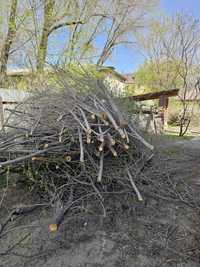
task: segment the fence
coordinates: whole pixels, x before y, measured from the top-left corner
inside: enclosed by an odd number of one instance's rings
[[[14,89],[8,89],[0,88],[0,130],[4,124],[5,121],[9,115],[8,109],[11,108],[21,102],[27,97],[31,94],[27,92]]]
[[[146,132],[155,133],[153,134],[157,135],[162,133],[164,129],[163,118],[163,111],[158,108],[152,107],[141,106],[141,107],[133,111],[133,118],[135,123],[138,127]]]

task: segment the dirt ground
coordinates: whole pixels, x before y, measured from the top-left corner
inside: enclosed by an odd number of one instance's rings
[[[83,213],[78,216],[68,216],[56,234],[50,234],[47,226],[51,217],[51,211],[44,209],[38,209],[26,216],[21,216],[9,224],[0,239],[0,267],[8,266],[25,267],[59,267],[63,266],[70,267],[176,267],[200,267],[200,141],[200,137],[189,141],[170,141],[160,138],[157,142],[155,156],[140,176],[140,181],[137,185],[145,201],[140,204],[133,193],[114,195],[104,199],[109,203],[106,217]],[[26,190],[20,184],[13,182],[8,191],[3,203],[0,213],[0,222],[2,222],[13,206],[20,203],[28,204],[37,202],[37,197]]]

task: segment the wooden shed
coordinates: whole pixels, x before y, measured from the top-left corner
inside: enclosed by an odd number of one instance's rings
[[[159,100],[159,104],[158,105],[160,110],[160,114],[163,126],[163,129],[166,125],[167,127],[168,113],[169,97],[173,97],[178,95],[179,91],[179,89],[173,89],[169,90],[165,90],[157,92],[143,94],[139,95],[131,96],[128,98],[131,99],[135,101],[142,101],[158,99]]]

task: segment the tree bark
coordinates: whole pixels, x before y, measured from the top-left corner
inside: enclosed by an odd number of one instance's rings
[[[49,33],[51,30],[53,17],[53,13],[55,4],[55,0],[45,0],[44,5],[44,22],[42,32],[42,36],[39,44],[37,58],[37,72],[39,73],[43,71],[44,69],[45,61],[47,53],[48,43],[48,39]]]
[[[11,8],[10,13],[8,25],[8,32],[3,46],[0,54],[0,58],[1,62],[0,67],[0,87],[2,87],[4,85],[6,77],[7,66],[9,55],[10,49],[12,45],[14,39],[16,35],[16,20],[17,8],[18,0],[12,0],[11,4]]]

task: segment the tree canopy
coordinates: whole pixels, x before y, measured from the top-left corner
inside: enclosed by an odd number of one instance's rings
[[[135,83],[137,88],[141,88],[142,87],[147,92],[154,92],[162,90],[167,90],[171,89],[180,88],[182,84],[182,82],[178,72],[179,64],[180,63],[176,61],[164,60],[160,62],[152,61],[154,60],[149,60],[144,63],[138,70],[135,74]]]

